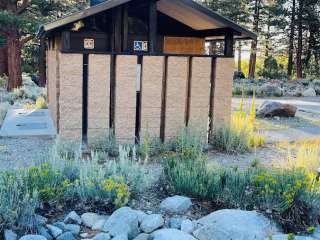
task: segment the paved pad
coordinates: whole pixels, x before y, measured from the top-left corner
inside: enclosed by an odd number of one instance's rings
[[[7,114],[2,127],[0,131],[0,136],[5,137],[33,136],[55,136],[56,132],[49,110],[46,109],[36,110],[14,109],[10,109]]]

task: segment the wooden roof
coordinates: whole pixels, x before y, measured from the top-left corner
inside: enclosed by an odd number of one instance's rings
[[[205,32],[207,30],[224,29],[228,28],[237,33],[235,38],[248,39],[256,39],[257,35],[227,18],[191,0],[159,0],[157,3],[157,10],[186,25],[196,30]],[[47,24],[40,27],[38,35],[40,36],[53,31],[68,24],[81,20],[88,17],[113,8],[131,1],[133,0],[110,0],[91,7]],[[210,30],[207,37],[210,37]]]

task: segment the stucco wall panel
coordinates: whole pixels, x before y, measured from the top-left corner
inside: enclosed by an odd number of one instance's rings
[[[90,54],[89,57],[88,96],[88,137],[95,137],[101,135],[106,135],[108,131],[109,127],[109,116],[110,94],[110,55],[102,55]]]
[[[234,69],[234,58],[217,58],[216,61],[215,85],[214,93],[213,110],[213,125],[214,129],[220,128],[229,123],[231,114],[232,89]]]
[[[161,106],[162,98],[161,100],[162,93],[162,89],[164,57],[144,57],[143,60],[142,81],[141,102],[141,138],[148,134],[151,137],[160,137]]]
[[[196,57],[192,59],[192,70],[190,90],[190,100],[189,121],[189,125],[196,128],[200,131],[206,136],[206,132],[208,127],[209,106],[210,92],[210,82],[211,74],[212,62],[211,58]]]
[[[51,50],[47,50],[47,78],[48,98],[48,105],[54,124],[56,128],[57,126],[57,109],[58,111],[57,104],[57,89],[58,91],[57,84],[57,78],[58,76],[56,70],[57,70],[56,51]]]
[[[79,140],[81,136],[82,130],[82,76],[83,54],[63,54],[61,53],[59,57],[60,61],[60,68],[60,96],[59,100],[60,110],[60,133],[61,137],[73,140]]]
[[[137,56],[117,56],[116,69],[116,89],[115,112],[115,134],[119,142],[123,142],[134,143],[135,137],[135,130],[136,108],[136,85],[137,63]]]
[[[166,108],[165,131],[165,139],[168,140],[177,134],[178,131],[185,126],[185,117],[186,105],[187,89],[188,67],[188,57],[169,57],[168,60],[167,81],[166,102]]]

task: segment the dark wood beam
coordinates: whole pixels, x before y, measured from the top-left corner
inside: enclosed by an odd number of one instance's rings
[[[157,40],[157,0],[150,0],[149,5],[149,51],[150,53],[154,53],[156,52]]]
[[[234,55],[234,33],[232,31],[228,31],[228,33],[227,31],[225,35],[224,46],[224,55],[228,57],[233,57]]]
[[[129,51],[128,50],[128,34],[129,30],[128,23],[128,4],[125,4],[123,7],[122,19],[123,23],[123,49],[121,49],[125,52]]]

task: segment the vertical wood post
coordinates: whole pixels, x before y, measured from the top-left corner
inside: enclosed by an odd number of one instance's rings
[[[168,56],[165,56],[164,59],[163,70],[162,89],[162,94],[161,98],[162,98],[161,107],[161,111],[160,130],[160,138],[163,143],[165,139],[165,130],[166,112],[166,106],[167,88],[167,84],[168,66]]]
[[[157,1],[155,0],[150,0],[149,4],[149,51],[150,53],[154,53],[156,52],[157,38]]]
[[[88,73],[89,55],[87,54],[83,54],[83,84],[82,88],[83,92],[82,96],[83,100],[82,107],[82,147],[81,147],[83,155],[88,156]]]
[[[188,71],[187,88],[186,101],[185,124],[187,126],[189,125],[190,113],[191,94],[191,89],[192,85],[191,80],[192,82],[192,67],[193,57],[188,57]]]
[[[127,52],[128,50],[128,34],[129,30],[128,23],[128,4],[125,4],[123,7],[122,17],[123,27],[123,32],[122,34],[123,36],[122,51]]]
[[[213,123],[214,115],[214,106],[215,88],[216,70],[216,58],[214,57],[212,57],[211,68],[211,72],[210,87],[209,112],[209,142],[210,142],[212,134],[213,134],[214,126],[213,127],[214,121]]]
[[[122,31],[122,6],[121,6],[114,8],[112,11],[112,26],[113,24],[112,33],[112,51],[119,52],[121,52],[122,44],[122,35],[121,37]]]
[[[228,33],[227,31],[225,35],[224,46],[224,55],[228,57],[233,57],[234,55],[234,48],[233,50],[234,42],[234,35],[232,31],[228,31]]]

